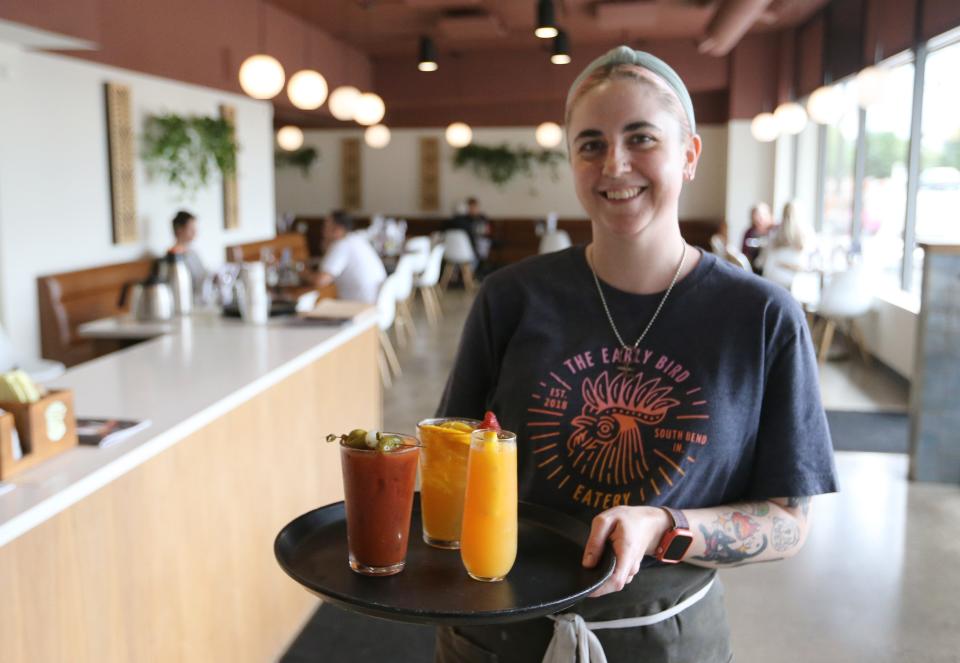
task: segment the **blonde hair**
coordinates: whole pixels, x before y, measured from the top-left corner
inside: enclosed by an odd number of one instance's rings
[[[569,128],[572,111],[577,102],[591,90],[606,82],[614,80],[632,80],[649,88],[654,94],[663,107],[669,110],[676,118],[681,128],[681,137],[685,139],[690,137],[693,132],[689,119],[680,101],[675,94],[652,81],[641,73],[650,71],[639,65],[624,63],[613,63],[597,67],[591,71],[569,93],[565,110],[565,126]]]
[[[784,205],[781,223],[772,240],[772,248],[791,248],[799,250],[803,250],[811,240],[813,236],[813,230],[802,215],[798,211],[798,207],[796,201],[790,201]]]

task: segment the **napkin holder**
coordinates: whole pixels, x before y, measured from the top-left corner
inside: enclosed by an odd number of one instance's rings
[[[6,410],[7,414],[0,416],[0,480],[6,479],[68,449],[75,447],[78,443],[72,390],[52,390],[35,403],[5,402],[0,400],[0,409]],[[14,453],[12,433],[13,427],[18,431],[23,456],[16,458]]]

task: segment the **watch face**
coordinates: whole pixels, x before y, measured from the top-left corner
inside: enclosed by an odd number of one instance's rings
[[[692,543],[692,537],[687,535],[677,534],[670,542],[663,556],[665,559],[674,560],[682,559],[683,556]]]

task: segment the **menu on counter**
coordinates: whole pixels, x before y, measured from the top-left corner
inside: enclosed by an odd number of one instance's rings
[[[78,417],[76,421],[77,433],[80,444],[103,447],[107,447],[117,443],[144,429],[150,425],[150,420],[137,420]]]

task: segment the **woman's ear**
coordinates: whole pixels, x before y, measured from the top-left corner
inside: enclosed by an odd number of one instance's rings
[[[694,134],[687,139],[684,151],[684,161],[683,176],[685,181],[694,181],[696,169],[701,152],[702,146],[700,135]]]

